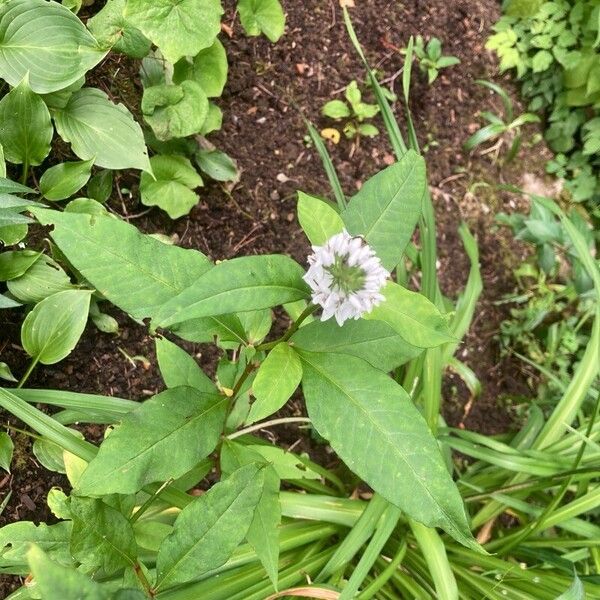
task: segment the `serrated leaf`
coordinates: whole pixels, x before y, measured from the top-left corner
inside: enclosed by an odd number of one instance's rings
[[[421,212],[422,199],[426,189],[425,164],[422,158],[410,149],[404,155],[400,161],[388,167],[365,182],[360,191],[350,200],[347,208],[341,216],[349,233],[356,235],[363,235],[381,260],[384,267],[390,270],[397,265],[413,233]]]
[[[253,393],[256,399],[252,405],[245,423],[252,423],[267,417],[274,413],[282,407],[292,395],[300,382],[302,374],[301,360],[287,342],[279,344],[272,349],[262,363],[254,380],[252,387]]]
[[[222,396],[200,392],[190,387],[177,387],[165,391],[147,400],[137,409],[124,416],[122,422],[101,445],[97,455],[89,464],[79,482],[77,492],[82,495],[97,496],[114,493],[135,493],[148,483],[165,481],[170,478],[177,478],[186,473],[213,450],[222,432],[228,400]]]
[[[108,300],[136,318],[149,317],[157,309],[188,287],[212,266],[210,261],[199,252],[166,245],[151,237],[140,233],[134,226],[111,218],[36,209],[36,216],[41,223],[54,226],[51,236],[71,264]]]
[[[125,16],[130,23],[137,27],[159,48],[166,59],[172,63],[176,63],[179,59],[185,56],[194,56],[203,49],[211,46],[220,31],[220,22],[223,11],[219,0],[180,0],[175,3],[171,0],[155,0],[150,3],[146,0],[127,0]]]
[[[470,532],[467,518],[460,494],[447,469],[437,444],[424,419],[402,387],[389,377],[362,360],[345,355],[309,353],[300,351],[303,364],[303,389],[309,415],[316,430],[329,441],[333,448],[346,464],[377,492],[412,518],[430,527],[441,527],[459,542],[472,548],[479,548]]]
[[[80,290],[66,290],[52,295],[39,302],[26,317],[21,330],[21,343],[26,352],[35,360],[47,365],[58,362],[67,356],[73,349],[79,340],[87,322],[90,300],[92,291]]]
[[[46,157],[50,151],[53,129],[49,111],[42,99],[30,89],[28,75],[20,83],[0,100],[0,142],[3,146],[6,160],[13,163],[32,165],[39,165]],[[0,51],[0,66],[1,64],[1,49]]]
[[[149,171],[150,165],[142,131],[139,125],[124,105],[112,103],[103,91],[93,88],[83,88],[72,95],[63,109],[56,110],[53,116],[58,133],[65,141],[69,142],[74,153],[82,160],[93,159],[95,165],[115,170],[132,168]]]
[[[247,35],[252,36],[256,36],[262,33],[272,42],[276,42],[283,34],[285,26],[285,16],[279,0],[239,0],[237,6],[242,26]]]
[[[12,460],[14,449],[14,445],[10,436],[4,431],[0,431],[0,468],[10,473],[10,467]]]
[[[297,209],[298,215],[298,219],[303,230],[312,244],[318,246],[322,245],[334,235],[341,232],[344,228],[344,223],[338,212],[332,207],[324,201],[299,191]]]
[[[245,537],[252,522],[256,508],[262,495],[264,484],[264,471],[259,465],[251,464],[236,470],[228,479],[217,484],[182,510],[175,522],[173,531],[164,541],[158,551],[156,567],[157,576],[155,590],[162,590],[198,577],[224,564]]]
[[[87,161],[61,163],[49,168],[44,172],[40,179],[39,185],[40,191],[45,198],[52,201],[64,200],[70,197],[82,188],[88,181],[91,175],[91,169],[93,162],[93,158]]]
[[[158,312],[155,318],[154,327],[166,327],[190,319],[221,314],[263,309],[308,297],[308,289],[302,278],[304,271],[295,261],[284,255],[266,255],[241,257],[222,262],[215,266],[179,295],[163,306]]]

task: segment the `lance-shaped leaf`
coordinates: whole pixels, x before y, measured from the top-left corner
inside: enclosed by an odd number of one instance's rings
[[[156,567],[157,576],[155,590],[162,590],[199,577],[225,563],[245,537],[252,522],[256,508],[262,496],[264,484],[264,469],[261,465],[251,464],[238,469],[226,480],[215,485],[205,494],[196,499],[182,510],[175,522],[173,531],[162,543],[158,552]]]
[[[347,208],[341,215],[349,233],[356,235],[363,235],[381,260],[385,268],[390,270],[397,265],[407,244],[410,240],[421,213],[422,199],[426,189],[425,163],[422,157],[410,149],[398,162],[388,167],[365,182],[361,189],[350,201]]]
[[[61,163],[51,167],[43,173],[40,179],[39,185],[42,195],[47,199],[53,201],[63,200],[71,196],[81,189],[88,181],[91,175],[92,159],[86,161]]]
[[[338,212],[326,202],[322,200],[308,195],[300,191],[298,194],[298,201],[297,208],[300,225],[312,244],[319,246],[324,244],[328,239],[341,232],[344,228],[344,223]]]
[[[165,391],[149,399],[124,417],[121,423],[101,445],[97,455],[89,464],[79,481],[77,490],[80,495],[99,496],[115,493],[127,494],[138,492],[145,484],[178,478],[194,467],[199,461],[213,451],[222,432],[228,400],[223,396],[203,393],[189,387],[177,387]]]
[[[251,256],[232,259],[218,264],[201,277],[192,285],[163,306],[158,312],[153,323],[155,327],[166,327],[190,319],[266,308],[309,297],[308,288],[302,279],[303,269],[291,258],[281,255],[267,255],[265,256]]]
[[[344,355],[311,353],[299,351],[303,364],[303,389],[309,415],[314,426],[350,468],[386,499],[400,508],[410,517],[430,527],[440,527],[461,543],[473,548],[479,548],[470,532],[467,518],[460,494],[447,469],[436,441],[422,416],[401,386],[385,374],[360,359]]]
[[[140,233],[134,226],[113,218],[45,210],[38,210],[35,215],[42,224],[54,226],[51,236],[69,261],[99,292],[115,305],[137,318],[152,316],[154,311],[187,288],[212,266],[210,262],[202,253],[192,250],[186,250],[165,244],[154,238]]]

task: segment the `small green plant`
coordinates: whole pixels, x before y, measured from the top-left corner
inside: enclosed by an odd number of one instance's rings
[[[423,37],[419,34],[415,39],[413,51],[422,73],[427,75],[428,84],[431,85],[437,78],[441,70],[461,63],[458,57],[442,54],[442,43],[437,37],[433,37],[425,44]],[[405,55],[406,50],[402,51]]]
[[[345,136],[349,139],[354,139],[358,140],[361,136],[372,137],[379,135],[379,131],[372,123],[364,122],[371,119],[377,115],[379,111],[378,105],[365,102],[363,100],[362,94],[356,81],[354,80],[349,83],[345,90],[345,94],[346,102],[337,99],[329,101],[322,107],[321,112],[324,116],[328,117],[337,121],[345,121],[342,130]]]
[[[496,140],[496,144],[486,149],[483,153],[495,152],[497,158],[503,145],[507,143],[510,145],[504,161],[509,162],[515,158],[519,151],[522,143],[521,127],[527,123],[537,123],[541,120],[537,115],[527,112],[515,117],[512,100],[504,89],[492,82],[477,79],[476,83],[487,88],[499,96],[502,102],[503,110],[502,116],[490,111],[483,111],[479,114],[487,123],[464,142],[465,149],[470,151],[487,142]]]

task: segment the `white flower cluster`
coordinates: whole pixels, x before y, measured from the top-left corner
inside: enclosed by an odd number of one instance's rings
[[[323,307],[322,320],[326,320],[334,316],[340,326],[350,318],[359,319],[363,314],[368,313],[385,299],[380,292],[390,274],[381,264],[380,260],[361,236],[354,237],[344,230],[331,238],[322,246],[313,246],[313,254],[308,257],[309,269],[303,277],[312,290],[312,302]]]

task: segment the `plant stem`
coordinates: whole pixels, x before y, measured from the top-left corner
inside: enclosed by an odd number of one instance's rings
[[[23,386],[27,381],[33,370],[37,364],[39,359],[37,358],[36,358],[32,360],[23,376],[22,377],[17,386],[17,388],[22,388]]]
[[[29,164],[28,160],[24,160],[21,181],[22,185],[26,185],[28,176],[29,168]]]
[[[228,435],[226,439],[233,439],[264,428],[281,424],[294,423],[310,423],[312,419],[305,417],[287,417],[285,418],[280,418],[274,419],[253,425]]]
[[[149,598],[154,598],[155,594],[138,561],[133,567],[134,571],[146,593]]]
[[[163,490],[169,486],[173,482],[173,478],[171,478],[161,485],[159,489],[154,492],[140,507],[130,518],[129,520],[132,525],[142,516],[155,500],[159,497]]]
[[[280,343],[286,341],[297,331],[304,320],[318,309],[318,305],[313,304],[309,304],[283,336],[277,340],[258,345],[255,349],[258,351],[271,349]]]

